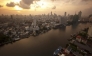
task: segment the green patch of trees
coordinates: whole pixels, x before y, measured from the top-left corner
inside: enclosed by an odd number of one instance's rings
[[[2,33],[0,33],[0,43],[4,43],[10,41],[11,40],[9,36],[7,36]]]

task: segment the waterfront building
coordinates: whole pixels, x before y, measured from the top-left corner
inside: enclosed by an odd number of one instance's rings
[[[76,39],[78,42],[81,42],[81,38],[83,38],[81,36],[77,36]]]
[[[90,26],[88,32],[89,37],[92,37],[92,26]]]

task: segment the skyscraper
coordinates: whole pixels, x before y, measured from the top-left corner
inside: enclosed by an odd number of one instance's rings
[[[64,16],[66,16],[67,12],[65,12]]]
[[[81,10],[78,14],[80,20],[82,14]]]
[[[52,12],[51,10],[51,14],[52,16]]]
[[[13,19],[13,15],[11,15],[11,19]]]

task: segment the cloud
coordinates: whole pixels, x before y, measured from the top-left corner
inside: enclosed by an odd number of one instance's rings
[[[21,8],[26,9],[30,9],[30,5],[33,4],[34,1],[41,1],[39,0],[21,0],[19,4],[18,4]]]
[[[53,2],[57,0],[51,0]]]
[[[20,1],[24,3],[24,4],[28,5],[32,4],[34,0],[22,0]]]
[[[92,0],[62,0],[63,3],[69,5],[87,5],[92,4]]]
[[[87,15],[87,16],[91,14],[92,14],[92,7],[88,8],[83,10],[83,15]]]
[[[13,2],[9,2],[11,3],[7,3],[6,6],[10,7],[14,7],[16,4]]]
[[[21,0],[20,2],[16,4],[17,3],[11,2],[6,4],[6,6],[11,7],[15,7],[13,6],[17,5],[22,8],[25,9],[30,9],[30,5],[33,4],[34,1],[41,1],[39,0]]]
[[[56,9],[56,6],[53,6],[52,9]]]
[[[4,6],[0,5],[0,8]]]
[[[80,0],[86,2],[88,1],[92,1],[92,0]]]
[[[21,2],[17,5],[20,7],[24,9],[30,9],[30,5],[25,4],[23,1],[19,1]]]
[[[92,0],[81,0],[81,3],[84,3],[89,4],[91,2],[92,4]]]
[[[60,2],[64,4],[72,4],[76,5],[77,4],[78,5],[79,3],[79,5],[87,3],[92,2],[92,0],[50,0],[53,2]]]

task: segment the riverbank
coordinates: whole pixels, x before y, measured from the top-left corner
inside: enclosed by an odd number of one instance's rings
[[[70,39],[68,39],[69,43],[67,44],[65,48],[59,49],[58,47],[57,51],[56,51],[52,54],[55,56],[92,56],[92,44],[91,46],[92,42],[92,37],[89,37],[88,34],[89,27],[87,28],[86,28],[74,34],[72,34]]]

